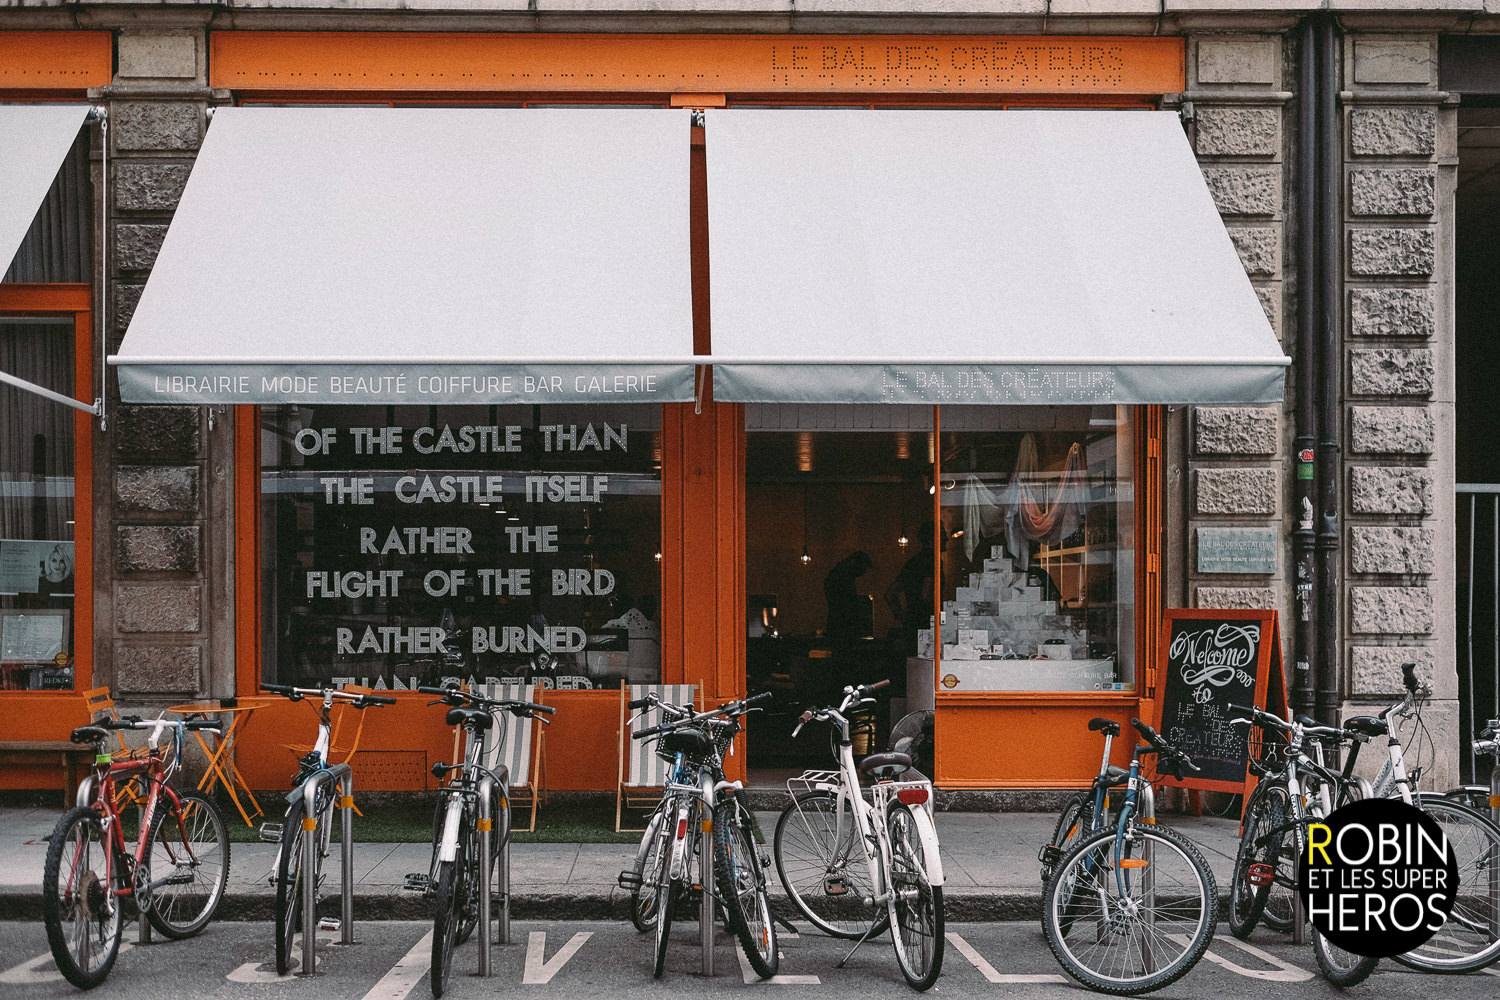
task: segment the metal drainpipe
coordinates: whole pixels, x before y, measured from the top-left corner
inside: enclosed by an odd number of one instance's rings
[[[1297,105],[1297,205],[1296,224],[1297,258],[1298,334],[1294,374],[1296,435],[1294,439],[1295,461],[1293,555],[1295,582],[1294,605],[1294,669],[1291,684],[1291,705],[1297,713],[1309,714],[1315,710],[1315,683],[1311,664],[1315,661],[1318,614],[1315,514],[1316,390],[1318,384],[1317,289],[1315,277],[1316,217],[1315,39],[1312,18],[1305,18],[1297,30],[1298,64]]]
[[[1319,579],[1318,652],[1316,663],[1316,717],[1325,724],[1335,722],[1339,711],[1340,607],[1343,579],[1340,569],[1340,387],[1342,370],[1338,319],[1340,299],[1340,153],[1337,116],[1338,72],[1338,44],[1333,17],[1324,15],[1317,23],[1317,86],[1316,97],[1317,159],[1317,283],[1319,288],[1320,386],[1318,405],[1319,438],[1317,455],[1318,519],[1317,542]]]

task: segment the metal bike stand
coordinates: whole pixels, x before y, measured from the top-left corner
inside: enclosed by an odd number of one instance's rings
[[[1154,849],[1148,846],[1144,850],[1142,858],[1148,862],[1141,870],[1141,890],[1145,919],[1148,928],[1154,926],[1154,859],[1151,855]],[[1145,824],[1156,825],[1156,813],[1154,787],[1147,781],[1142,781],[1140,789],[1137,794],[1137,813]],[[1149,967],[1147,971],[1155,971],[1154,955],[1150,947],[1143,942],[1142,953],[1143,964]]]
[[[341,901],[342,905],[341,944],[353,944],[353,908],[352,771],[348,763],[342,763],[311,776],[302,785],[304,803],[303,830],[314,835],[303,838],[302,879],[302,976],[313,975],[315,971],[317,880],[314,876],[319,848],[317,798],[319,790],[336,779],[341,797]]]
[[[136,943],[139,945],[150,945],[152,942],[152,931],[145,907],[139,907],[137,921],[137,939]]]
[[[511,944],[510,918],[511,914],[511,880],[510,876],[511,842],[508,832],[501,849],[499,861],[500,866],[499,885],[501,896],[500,916],[498,922],[498,940],[500,944]]]
[[[700,837],[700,878],[702,887],[700,913],[700,921],[702,956],[702,976],[714,977],[714,926],[715,920],[713,890],[714,881],[713,862],[713,820],[711,815],[702,821],[701,832],[708,838],[706,842]]]
[[[1490,932],[1492,936],[1500,936],[1500,865],[1489,864],[1491,906],[1490,911]],[[1490,776],[1490,817],[1496,824],[1500,826],[1500,755],[1496,755],[1496,764],[1492,769]]]
[[[479,908],[477,932],[479,945],[478,976],[485,977],[491,976],[491,918],[492,892],[491,882],[493,861],[491,853],[493,818],[491,810],[491,799],[493,792],[493,779],[486,775],[480,779],[477,792],[478,798],[478,843],[480,874]]]

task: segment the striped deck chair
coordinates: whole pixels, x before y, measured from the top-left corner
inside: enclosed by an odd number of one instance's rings
[[[628,702],[642,698],[649,692],[672,704],[687,705],[695,696],[695,685],[626,685],[621,688],[621,709],[616,832],[627,832],[622,825],[623,810],[627,807],[638,810],[655,808],[665,783],[667,763],[656,755],[653,742],[631,740],[631,732],[653,726],[664,720],[659,709],[648,710],[638,721],[632,721],[639,713],[629,710]],[[644,832],[644,827],[628,831]]]
[[[498,775],[501,767],[505,768],[511,804],[511,829],[527,832],[534,831],[539,800],[545,797],[541,779],[542,731],[545,725],[527,717],[520,717],[505,711],[496,722],[496,728],[491,730],[492,737],[504,726],[503,741],[490,739],[483,763]],[[545,704],[541,687],[533,685],[491,683],[480,685],[478,693],[487,698],[521,700]],[[517,825],[515,806],[518,798],[530,808],[529,824],[524,828]]]

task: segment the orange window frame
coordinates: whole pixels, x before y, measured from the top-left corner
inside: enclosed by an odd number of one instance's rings
[[[24,738],[62,738],[82,714],[78,693],[92,686],[94,654],[93,607],[94,550],[93,457],[94,430],[92,414],[74,410],[74,503],[75,587],[73,617],[74,690],[70,691],[0,691],[0,729]],[[74,360],[72,396],[93,398],[94,355],[92,294],[88,284],[18,284],[0,284],[0,316],[39,316],[73,320]]]

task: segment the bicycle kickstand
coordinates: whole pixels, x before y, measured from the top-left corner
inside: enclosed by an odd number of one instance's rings
[[[871,936],[879,922],[878,916],[872,920],[870,926],[845,957],[836,964],[835,968],[842,969],[858,950]]]

